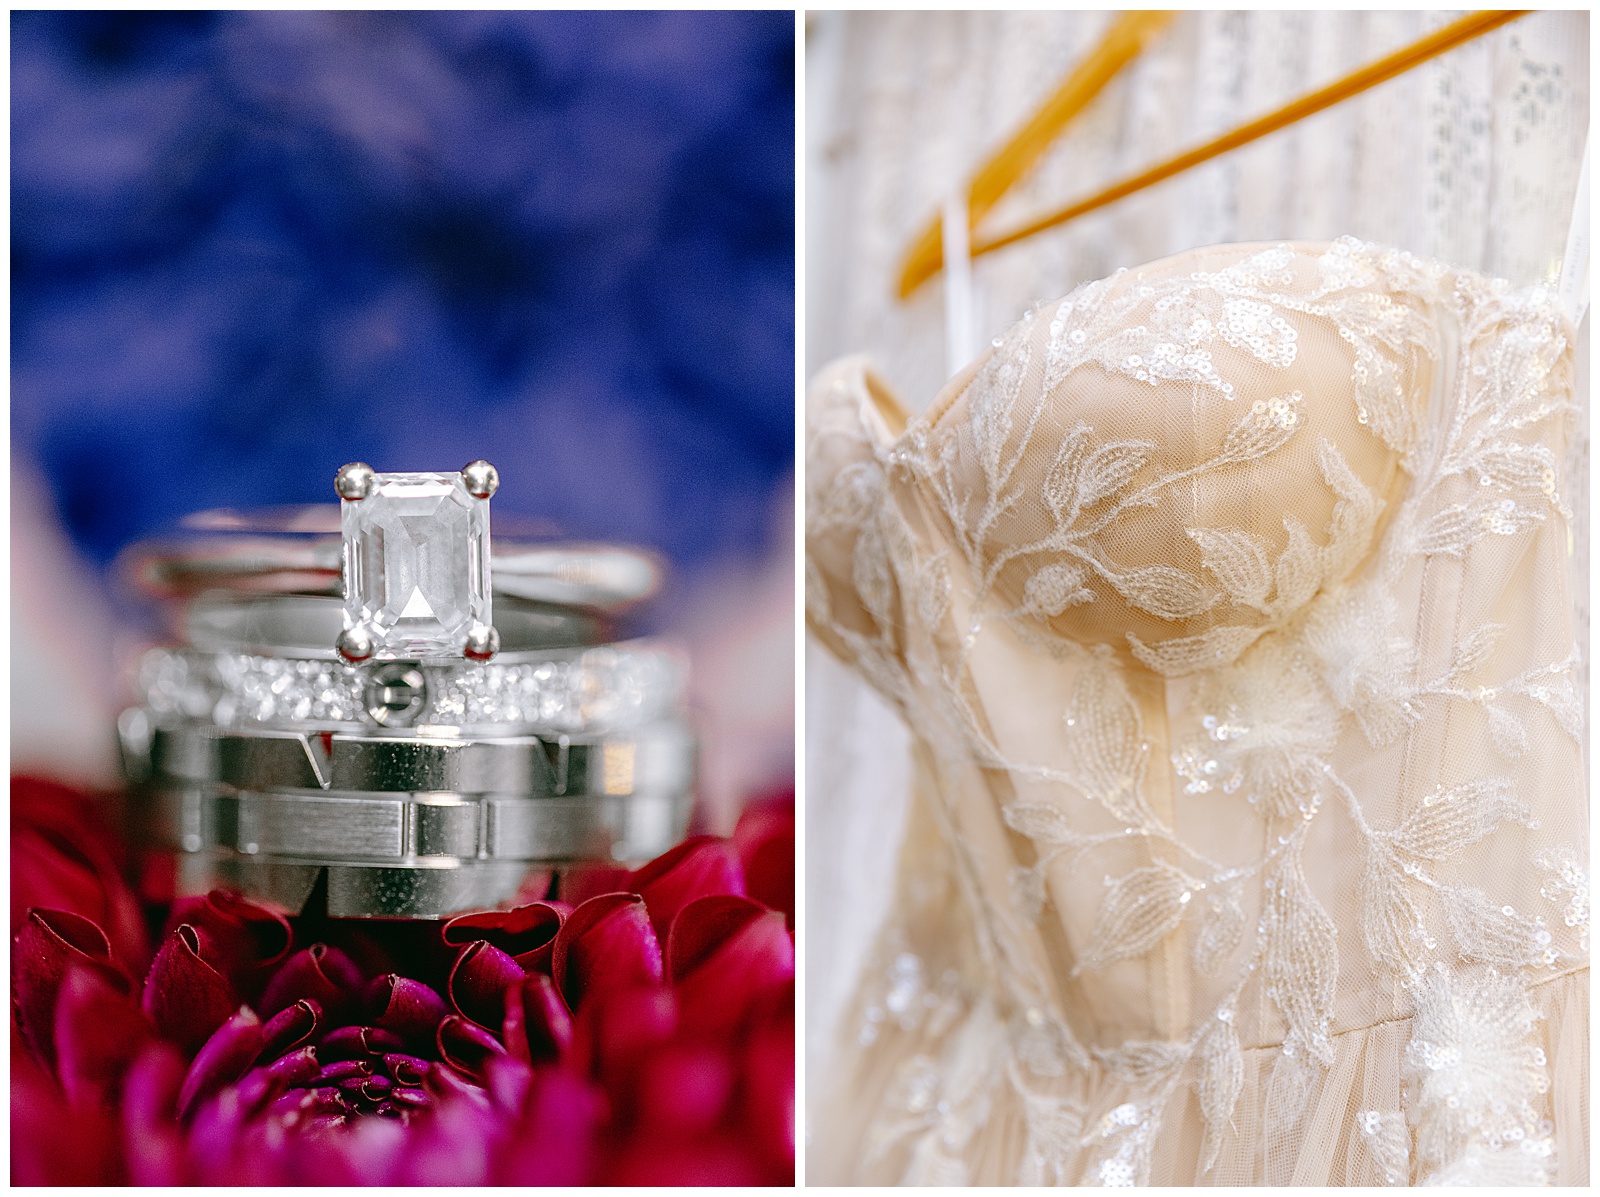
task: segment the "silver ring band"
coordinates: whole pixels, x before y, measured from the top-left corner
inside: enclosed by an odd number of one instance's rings
[[[118,722],[125,770],[132,780],[210,783],[243,789],[277,788],[348,793],[502,793],[534,798],[687,790],[693,776],[693,740],[679,721],[667,720],[634,729],[624,735],[590,739],[523,737],[490,739],[373,737],[320,733],[224,730],[194,725],[150,726],[145,710],[126,711]]]
[[[154,596],[185,598],[216,589],[253,593],[305,593],[341,596],[340,507],[329,503],[255,513],[216,511],[199,513],[185,521],[192,531],[142,542],[129,552],[122,566],[141,589]],[[492,552],[494,591],[498,595],[560,605],[608,609],[647,597],[661,582],[661,567],[645,552],[609,545],[541,544],[508,537],[497,539]]]

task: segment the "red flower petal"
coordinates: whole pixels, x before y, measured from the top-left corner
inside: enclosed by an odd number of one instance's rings
[[[458,1012],[483,1027],[498,1031],[504,1015],[506,990],[524,977],[524,970],[512,957],[486,940],[480,939],[470,944],[459,956],[451,971],[448,983],[448,997]]]
[[[383,1056],[385,1068],[398,1085],[405,1087],[416,1087],[424,1084],[432,1066],[429,1061],[412,1056],[399,1053],[390,1053]]]
[[[490,1054],[483,1064],[484,1084],[492,1099],[501,1111],[511,1116],[518,1115],[534,1085],[535,1077],[532,1067],[527,1063],[505,1054]]]
[[[273,1082],[281,1086],[303,1085],[319,1075],[321,1068],[315,1048],[307,1046],[294,1050],[257,1069]]]
[[[594,897],[577,908],[563,924],[556,937],[552,954],[552,976],[571,1009],[579,1009],[586,995],[599,992],[616,993],[632,987],[660,985],[662,977],[662,955],[643,900],[634,894],[616,893]]]
[[[516,960],[527,971],[549,971],[549,960],[555,936],[565,918],[571,914],[572,907],[562,901],[535,902],[506,911],[484,911],[458,916],[446,923],[442,933],[444,942],[452,946],[460,946],[479,940],[486,940]]]
[[[260,1012],[269,1018],[299,999],[307,998],[318,1002],[324,1013],[326,1024],[337,1025],[355,1013],[364,984],[361,974],[349,957],[336,948],[318,942],[291,956],[271,979],[261,997]]]
[[[543,973],[531,973],[505,991],[505,1011],[501,1030],[502,1038],[510,1055],[522,1061],[537,1064],[565,1059],[569,1053],[573,1037],[573,1026],[570,1013],[551,979]]]
[[[762,1149],[775,1169],[792,1173],[796,1151],[795,1058],[794,1023],[790,998],[790,1017],[775,1020],[762,1027],[755,1035],[746,1057],[739,1103],[752,1142]]]
[[[78,1110],[93,1108],[114,1112],[124,1075],[146,1043],[153,1037],[153,1029],[131,997],[96,968],[72,963],[62,983],[55,1011],[55,1039],[58,1055],[58,1074],[71,1105]]]
[[[197,1101],[238,1080],[253,1063],[261,1052],[264,1038],[261,1020],[248,1006],[243,1006],[214,1032],[192,1061],[179,1095],[178,1108],[180,1117],[186,1117]]]
[[[639,894],[643,897],[659,942],[664,943],[672,920],[685,905],[699,898],[719,894],[741,895],[745,893],[743,872],[733,844],[727,840],[709,836],[691,837],[632,873],[619,888]]]
[[[67,911],[31,909],[13,941],[12,956],[13,1007],[19,1029],[36,1058],[53,1070],[56,1064],[55,1013],[59,991],[69,966],[75,963],[99,969],[110,984],[132,987],[113,964],[109,941],[99,926],[88,919]]]
[[[236,1084],[200,1103],[194,1116],[189,1136],[191,1157],[205,1172],[199,1179],[208,1183],[247,1181],[251,1175],[248,1169],[251,1154],[242,1142],[250,1122],[287,1087],[283,1078],[259,1067],[250,1071]]]
[[[579,1012],[574,1032],[573,1059],[580,1071],[599,1078],[614,1092],[625,1093],[633,1069],[649,1050],[671,1039],[678,1025],[678,1004],[671,989],[635,988],[618,993],[602,995]]]
[[[403,1037],[386,1029],[369,1026],[348,1026],[329,1031],[318,1044],[318,1057],[326,1062],[377,1058],[399,1050],[403,1045]]]
[[[607,1109],[603,1095],[589,1083],[563,1069],[543,1069],[536,1072],[532,1089],[524,1100],[522,1115],[514,1131],[495,1153],[495,1183],[507,1185],[574,1186],[591,1182],[598,1134]]]
[[[777,1183],[793,1184],[792,1176],[782,1181],[763,1174],[760,1162],[743,1142],[726,1134],[685,1142],[671,1135],[646,1134],[636,1137],[607,1160],[608,1167],[600,1183],[611,1185],[643,1187],[732,1186],[749,1187]]]
[[[685,1138],[710,1131],[717,1125],[733,1093],[736,1076],[735,1064],[725,1051],[706,1046],[669,1045],[651,1054],[639,1070],[629,1096],[641,1122]]]
[[[467,1078],[454,1067],[434,1066],[429,1069],[422,1089],[441,1103],[461,1102],[472,1108],[486,1111],[491,1108],[489,1096],[482,1086]]]
[[[370,1015],[375,1025],[394,1032],[413,1044],[433,1043],[438,1025],[449,1012],[444,1002],[429,986],[407,978],[391,974],[374,979],[367,989],[366,998]]]
[[[794,948],[781,913],[742,898],[712,897],[691,904],[681,912],[671,931],[668,956],[686,1027],[709,1034],[729,1034],[750,1014],[794,980]]]
[[[11,1041],[10,1179],[13,1186],[59,1185],[106,1185],[126,1183],[120,1164],[115,1123],[98,1108],[78,1113],[71,1109],[59,1085],[23,1046],[14,1030]]]
[[[313,999],[300,999],[271,1017],[263,1026],[261,1048],[256,1059],[256,1063],[267,1063],[301,1046],[313,1036],[321,1020],[321,1006]]]
[[[66,910],[93,921],[105,930],[116,958],[132,970],[143,972],[150,958],[149,937],[137,898],[121,876],[126,854],[120,839],[111,829],[100,802],[87,795],[50,781],[20,776],[11,778],[11,853],[12,933],[18,932],[30,907]]]
[[[560,892],[562,900],[574,908],[594,897],[624,890],[630,870],[606,865],[590,864],[568,869],[561,875]]]
[[[795,823],[792,791],[779,800],[751,804],[741,815],[733,837],[744,869],[746,895],[786,914],[787,927],[793,932],[795,911]]]
[[[149,1015],[164,1038],[174,1042],[191,1058],[240,1005],[239,997],[228,980],[202,956],[203,940],[196,928],[186,924],[178,926],[160,947],[145,982],[142,1001],[144,1012]]]
[[[292,928],[282,912],[227,891],[213,890],[205,895],[177,899],[167,920],[166,929],[168,933],[179,924],[187,923],[201,930],[212,950],[209,957],[217,968],[249,999],[258,996],[270,972],[288,956],[292,940]]]
[[[122,1108],[123,1138],[129,1171],[134,1184],[150,1186],[173,1186],[186,1183],[183,1166],[185,1155],[184,1136],[176,1120],[177,1101],[187,1067],[181,1054],[168,1043],[157,1041],[147,1046],[128,1072],[124,1086]]]
[[[436,1033],[436,1042],[440,1058],[462,1075],[480,1083],[484,1080],[486,1064],[492,1056],[505,1054],[505,1049],[494,1036],[482,1028],[457,1015],[450,1015],[441,1022]]]

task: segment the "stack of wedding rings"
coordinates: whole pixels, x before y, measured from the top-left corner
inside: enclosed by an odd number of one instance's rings
[[[535,874],[584,862],[633,863],[657,855],[683,839],[690,811],[695,746],[682,710],[686,663],[671,647],[647,641],[607,643],[608,612],[653,590],[657,569],[645,556],[611,547],[490,545],[487,504],[499,481],[492,467],[477,461],[456,474],[379,474],[357,462],[340,470],[341,537],[327,535],[329,509],[300,509],[264,530],[263,520],[216,514],[196,532],[138,546],[130,564],[144,590],[183,601],[180,646],[152,649],[139,665],[140,704],[122,713],[119,729],[137,837],[170,864],[178,894],[226,887],[298,912],[323,902],[330,917],[433,917],[505,903]]]

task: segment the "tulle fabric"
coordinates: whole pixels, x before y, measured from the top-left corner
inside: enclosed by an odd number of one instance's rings
[[[1151,1163],[1150,1184],[1164,1186],[1388,1186],[1393,1184],[1360,1131],[1360,1118],[1369,1111],[1402,1111],[1400,1064],[1411,1035],[1410,1019],[1397,1019],[1335,1036],[1335,1060],[1308,1094],[1309,1118],[1294,1136],[1274,1138],[1265,1134],[1265,1096],[1276,1053],[1271,1047],[1246,1050],[1241,1100],[1233,1115],[1238,1134],[1227,1142],[1211,1169],[1204,1167],[1205,1120],[1193,1091],[1181,1089],[1161,1112],[1162,1132]],[[1587,1184],[1589,1103],[1588,1064],[1589,990],[1587,969],[1535,985],[1531,995],[1542,1019],[1544,1049],[1553,1063],[1550,1098],[1559,1152],[1555,1184],[1566,1186]],[[937,1176],[920,1174],[906,1141],[875,1151],[864,1139],[860,1109],[884,1100],[894,1083],[894,1057],[879,1053],[848,1079],[854,1098],[849,1104],[821,1103],[815,1140],[833,1149],[813,1154],[807,1180],[817,1184],[892,1184],[937,1181]],[[1014,1103],[1002,1101],[993,1107],[961,1182],[979,1185],[1017,1183],[1017,1159],[1027,1140],[1026,1116]],[[1082,1078],[1085,1102],[1114,1108],[1138,1097],[1138,1084],[1102,1076]],[[1065,1159],[1056,1175],[1038,1177],[1043,1182],[1070,1183],[1081,1179],[1093,1161],[1089,1151]],[[898,1050],[909,1058],[925,1045],[907,1035]]]

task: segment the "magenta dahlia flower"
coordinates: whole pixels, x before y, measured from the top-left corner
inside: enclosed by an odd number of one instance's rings
[[[434,922],[297,919],[223,890],[173,903],[153,954],[115,844],[82,797],[50,783],[13,779],[13,1183],[266,1184],[793,1184],[794,1155],[793,801],[753,806],[732,840],[695,837],[635,872],[593,875],[585,893]]]

